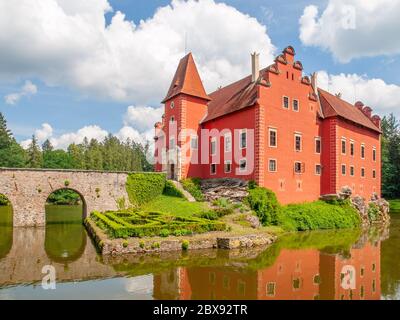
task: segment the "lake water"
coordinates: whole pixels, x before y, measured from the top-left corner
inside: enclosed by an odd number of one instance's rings
[[[371,229],[367,232],[355,231],[333,231],[296,234],[285,236],[270,247],[232,251],[214,250],[167,253],[151,255],[134,255],[112,258],[98,255],[82,224],[80,207],[47,207],[47,228],[12,228],[12,209],[0,206],[0,299],[229,299],[266,299],[270,300],[295,299],[400,299],[400,215],[393,215],[390,230]],[[55,272],[55,290],[42,288],[43,277],[49,275],[49,270]]]

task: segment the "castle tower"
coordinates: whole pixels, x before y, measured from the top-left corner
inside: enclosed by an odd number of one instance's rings
[[[164,130],[166,137],[167,161],[167,170],[168,178],[178,180],[188,177],[189,171],[191,176],[201,175],[200,166],[191,166],[191,163],[199,163],[200,155],[200,143],[199,138],[200,122],[207,113],[207,104],[211,100],[206,93],[195,63],[192,54],[188,53],[180,62],[168,92],[165,98],[162,102],[165,106],[165,123]]]

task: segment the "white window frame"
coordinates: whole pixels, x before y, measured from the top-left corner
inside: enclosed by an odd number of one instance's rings
[[[366,147],[365,143],[362,143],[360,149],[360,155],[361,159],[365,160],[366,151]]]
[[[282,99],[282,105],[283,109],[288,110],[290,110],[290,98],[287,96],[283,96]],[[288,102],[288,106],[286,108],[285,103],[285,98],[287,98]]]
[[[171,116],[170,119],[170,123],[175,123],[175,116]]]
[[[240,129],[239,140],[239,146],[240,148],[238,149],[242,150],[247,149],[248,142],[247,129],[242,129],[241,131]],[[242,135],[245,134],[246,138],[246,144],[243,148],[242,144]]]
[[[303,150],[303,139],[302,139],[303,137],[301,133],[295,133],[294,136],[294,151],[297,152],[302,152]],[[296,139],[298,137],[300,137],[300,150],[297,150]]]
[[[190,141],[190,146],[192,150],[198,150],[198,136],[196,135],[192,135]],[[194,147],[193,145],[193,141],[196,141],[196,146]]]
[[[377,170],[373,169],[372,172],[372,177],[373,179],[377,179]]]
[[[275,173],[278,171],[278,163],[277,159],[273,158],[269,158],[271,159],[268,159],[268,172]],[[271,169],[270,167],[271,161],[275,161],[275,170],[273,171],[269,169]]]
[[[212,138],[211,139],[210,148],[210,152],[211,156],[213,156],[217,155],[217,139],[218,138],[214,137]],[[213,142],[215,145],[215,149],[213,153],[213,150]]]
[[[172,101],[170,105],[170,108],[173,109],[174,109],[175,105],[174,101]]]
[[[342,176],[346,176],[347,174],[347,165],[345,164],[341,164],[341,174]],[[344,174],[343,171],[343,167],[344,169]]]
[[[341,140],[340,148],[341,152],[341,155],[347,155],[347,139],[344,137],[342,137]],[[344,144],[344,149],[345,149],[343,153],[343,142]]]
[[[373,148],[372,154],[373,152],[372,158],[374,162],[377,162],[377,149],[378,148],[374,147]]]
[[[277,148],[278,146],[278,132],[276,128],[269,128],[268,133],[268,144],[270,148]],[[271,145],[271,132],[274,132],[275,134],[275,146]]]
[[[316,164],[315,165],[315,175],[320,176],[322,175],[322,165],[318,163]],[[320,172],[318,174],[317,169],[319,167]]]
[[[292,108],[294,112],[300,112],[300,103],[299,99],[292,99]],[[294,104],[295,106],[295,101],[297,101],[297,109],[296,111]]]
[[[215,163],[211,163],[210,166],[210,175],[216,175],[217,173],[217,164]],[[215,172],[213,173],[212,169],[214,165],[215,167]]]
[[[246,172],[247,170],[247,160],[248,159],[244,158],[240,160],[239,163],[239,171],[242,172]],[[245,168],[242,168],[242,162],[245,162],[246,164]]]
[[[228,133],[224,135],[224,149],[225,153],[229,153],[232,152],[232,134],[230,133]],[[229,149],[227,149],[227,138],[231,139],[230,140]]]
[[[230,160],[228,160],[224,162],[224,173],[232,173],[232,161]],[[230,169],[228,172],[226,169],[226,165],[230,164],[228,165],[230,165]]]
[[[316,137],[315,140],[314,148],[315,154],[321,154],[322,152],[322,141],[321,137]],[[317,141],[319,141],[320,148],[319,152],[317,152]]]

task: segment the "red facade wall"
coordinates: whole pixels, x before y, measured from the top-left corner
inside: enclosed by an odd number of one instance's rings
[[[274,191],[281,203],[302,202],[318,199],[321,193],[320,184],[320,176],[315,174],[315,166],[321,163],[320,154],[315,153],[315,139],[321,136],[321,129],[320,122],[317,116],[318,108],[317,102],[310,100],[309,95],[312,91],[311,86],[301,82],[303,72],[293,67],[294,57],[286,53],[287,64],[279,63],[280,74],[269,73],[269,79],[272,87],[260,87],[259,104],[263,106],[265,114],[263,123],[264,129],[264,180],[262,185]],[[278,147],[269,147],[269,129],[277,129],[278,137]],[[302,138],[302,148],[301,152],[295,151],[295,134],[300,134]],[[277,172],[269,172],[269,159],[277,159]],[[295,162],[301,162],[304,166],[304,172],[296,174],[294,170]],[[289,97],[289,109],[283,107],[283,96]],[[299,100],[299,111],[294,111],[293,106],[294,99]]]

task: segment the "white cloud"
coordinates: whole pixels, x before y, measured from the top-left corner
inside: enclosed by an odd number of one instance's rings
[[[365,76],[361,76],[356,74],[348,74],[330,75],[325,71],[320,71],[318,74],[318,86],[333,93],[342,93],[342,97],[347,101],[354,104],[357,101],[361,101],[366,105],[370,106],[375,112],[381,115],[387,114],[391,112],[400,116],[399,108],[400,94],[400,86],[385,83],[382,79],[369,79]]]
[[[30,81],[26,81],[24,85],[22,87],[19,92],[9,94],[4,97],[6,104],[13,105],[14,105],[19,102],[20,99],[25,96],[31,96],[36,94],[38,90],[37,91],[37,86],[35,85]]]
[[[154,124],[161,119],[163,108],[156,109],[146,106],[137,107],[129,106],[124,118],[124,125],[119,131],[113,134],[121,141],[125,143],[128,139],[144,145],[148,142],[152,143],[154,136]],[[66,149],[70,144],[74,143],[78,144],[82,143],[85,137],[90,141],[91,139],[95,139],[101,142],[108,136],[109,132],[96,125],[86,126],[74,132],[70,132],[59,135],[54,135],[54,130],[50,124],[44,123],[40,128],[33,131],[40,145],[46,140],[49,139],[53,146],[57,149]],[[31,139],[27,139],[20,143],[22,147],[26,149],[31,142]]]
[[[274,48],[265,28],[256,19],[242,13],[230,6],[210,0],[173,0],[172,4],[158,9],[152,17],[137,24],[127,20],[122,12],[115,13],[110,24],[106,26],[104,14],[112,9],[107,0],[21,0],[17,1],[0,0],[0,29],[8,31],[0,34],[0,78],[35,76],[49,85],[64,85],[80,90],[86,94],[145,104],[159,102],[165,95],[180,58],[184,55],[186,37],[188,50],[193,51],[204,81],[209,91],[250,73],[250,52],[257,51],[262,52],[262,63],[266,64],[272,61]]]
[[[129,106],[126,113],[124,117],[124,124],[127,126],[131,126],[138,129],[141,132],[145,131],[149,129],[154,128],[154,124],[159,121],[160,121],[164,111],[164,107],[157,108],[157,109],[146,106]]]
[[[317,46],[330,51],[341,62],[348,62],[355,58],[362,57],[371,57],[381,55],[393,55],[400,54],[400,38],[397,31],[400,30],[400,1],[396,0],[330,0],[325,10],[319,15],[318,7],[313,5],[307,6],[300,20],[300,38],[303,44],[310,46]]]
[[[48,123],[44,123],[42,126],[42,128],[35,131],[35,135],[37,139],[41,142],[43,142],[48,139],[52,137],[53,133],[53,129]]]

